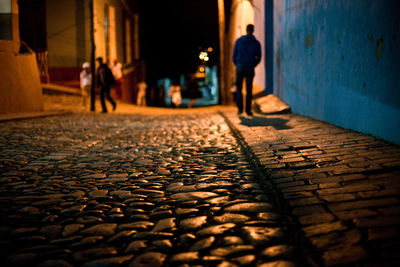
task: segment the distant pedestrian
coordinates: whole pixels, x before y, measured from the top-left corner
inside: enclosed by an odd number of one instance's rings
[[[115,84],[115,80],[113,75],[111,71],[106,64],[103,63],[103,57],[99,57],[95,59],[99,64],[99,66],[97,70],[97,87],[100,87],[100,97],[102,108],[102,112],[105,113],[107,112],[107,106],[106,108],[105,97],[112,105],[114,111],[116,108],[116,102],[111,98],[110,94],[110,90],[111,86]]]
[[[194,106],[195,102],[199,95],[199,89],[198,82],[194,74],[190,74],[189,79],[188,86],[190,102],[188,105],[188,108],[192,108]]]
[[[84,62],[82,66],[83,70],[80,73],[80,83],[82,100],[82,104],[86,111],[87,107],[88,99],[90,94],[92,82],[92,75],[90,69],[90,65],[88,62]]]
[[[147,85],[145,81],[144,80],[140,82],[139,82],[137,86],[138,86],[137,103],[138,106],[146,106],[146,95]]]
[[[252,102],[252,89],[253,79],[255,74],[254,69],[261,61],[261,47],[260,43],[256,39],[253,34],[254,30],[254,25],[250,24],[246,27],[247,35],[242,36],[236,40],[234,47],[233,54],[233,61],[236,66],[236,101],[239,115],[243,113],[243,101],[242,88],[243,80],[245,77],[246,83],[246,111],[247,115],[252,116],[251,106]]]
[[[171,101],[172,101],[174,107],[178,107],[180,106],[182,101],[181,92],[181,87],[177,82],[173,82],[170,87],[168,94],[169,97],[171,97]]]
[[[163,83],[159,86],[158,95],[158,104],[160,107],[164,107],[165,105],[165,98],[164,100],[165,94],[165,87]]]
[[[113,63],[111,66],[111,70],[113,75],[115,79],[115,90],[116,96],[119,100],[122,96],[122,79],[123,75],[122,68],[122,64],[117,61],[119,60],[115,59],[114,59]]]

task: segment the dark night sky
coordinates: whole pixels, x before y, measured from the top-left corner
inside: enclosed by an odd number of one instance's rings
[[[173,78],[178,77],[180,73],[193,73],[200,62],[198,55],[200,51],[199,47],[206,48],[211,46],[215,49],[211,56],[210,63],[218,64],[219,55],[218,50],[219,37],[218,32],[218,0],[161,0],[157,1],[139,0],[140,32],[140,43],[142,56],[146,62],[148,71],[147,76],[149,80],[152,80],[164,77],[169,77]]]

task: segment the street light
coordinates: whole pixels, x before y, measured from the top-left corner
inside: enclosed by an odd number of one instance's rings
[[[207,52],[205,51],[201,51],[199,55],[199,59],[203,61],[204,62],[210,61],[208,60],[210,59]]]
[[[204,61],[208,61],[209,60],[208,53],[204,51],[201,51],[199,56],[200,60]]]

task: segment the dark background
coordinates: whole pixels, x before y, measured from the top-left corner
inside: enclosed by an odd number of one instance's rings
[[[211,53],[209,65],[213,65],[218,64],[219,56],[218,0],[179,0],[157,1],[139,0],[139,14],[140,36],[141,54],[146,63],[147,71],[147,78],[149,82],[153,82],[160,78],[170,77],[174,79],[178,78],[180,74],[194,73],[197,67],[200,63],[198,56],[201,50],[211,47],[215,50]]]

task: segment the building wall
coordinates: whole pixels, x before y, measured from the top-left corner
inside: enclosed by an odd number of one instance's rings
[[[80,24],[77,23],[77,4],[75,0],[56,0],[58,1],[47,0],[46,4],[47,26],[48,49],[49,53],[49,66],[54,67],[77,67],[78,49],[77,42]]]
[[[49,55],[49,67],[50,81],[64,81],[79,80],[79,74],[81,70],[82,63],[86,61],[90,62],[90,53],[91,49],[90,38],[90,21],[89,0],[56,0],[58,1],[47,0],[46,5],[48,47]],[[122,49],[123,31],[122,22],[123,24],[122,6],[120,1],[116,0],[94,0],[93,4],[95,39],[96,48],[95,57],[102,57],[107,60],[106,53],[105,16],[105,4],[115,11],[115,23],[109,24],[110,29],[114,34],[109,34],[110,44],[109,62],[116,58],[121,62],[123,55]]]
[[[46,0],[46,5],[48,48],[49,60],[49,70],[50,82],[56,82],[73,86],[79,86],[79,74],[81,70],[82,63],[86,61],[90,62],[91,49],[90,34],[90,17],[89,0]],[[115,58],[123,64],[124,34],[124,6],[120,0],[93,0],[93,18],[95,49],[95,58],[102,57],[109,65]],[[122,99],[129,102],[133,102],[130,92],[135,90],[133,81],[123,83],[123,94]],[[124,73],[127,77],[125,80],[137,75],[136,73],[130,74],[133,70],[132,66],[126,66]],[[106,7],[107,5],[108,15],[109,41],[107,47],[106,28]],[[133,16],[129,16],[130,20],[134,20]],[[129,38],[133,39],[133,33]]]
[[[113,61],[115,57],[121,62],[123,57],[122,36],[123,15],[122,14],[123,10],[120,1],[114,0],[95,0],[94,3],[94,17],[95,25],[94,23],[95,33],[96,53],[96,57],[102,57],[106,60],[106,35],[104,23],[105,17],[105,6],[106,4],[115,8],[115,26],[111,25],[114,29],[116,36],[110,35],[109,38],[115,38],[112,42],[111,40],[112,47],[110,47],[110,53],[109,64]]]
[[[397,12],[400,8],[400,2],[395,0],[334,0],[300,0],[282,1],[274,0],[274,31],[273,35],[274,49],[274,92],[291,106],[293,112],[372,135],[400,144],[400,85],[399,81],[400,43],[400,17]]]
[[[86,57],[85,39],[89,40],[85,35],[85,25],[82,19],[84,12],[82,9],[83,4],[88,1],[68,0],[56,0],[58,1],[46,0],[47,32],[48,56],[48,61],[50,82],[61,81],[78,80],[82,59]]]
[[[265,0],[253,0],[254,10],[254,20],[255,30],[254,35],[259,42],[261,43],[261,47],[263,48],[267,47],[265,45],[265,8],[264,10]],[[265,90],[266,85],[266,81],[265,58],[265,49],[263,49],[262,52],[262,56],[261,61],[255,70],[256,74],[254,81],[255,87],[258,92]]]
[[[20,47],[20,43],[18,19],[18,9],[17,0],[10,1],[11,7],[11,12],[12,40],[5,41],[0,39],[0,92],[1,96],[0,101],[0,113],[12,113],[38,111],[43,110],[43,101],[38,69],[35,54],[28,51],[26,54],[19,54]]]
[[[1,95],[0,102],[0,113],[13,113],[37,111],[41,111],[43,108],[43,101],[42,90],[40,82],[40,79],[36,59],[35,53],[26,54],[2,53],[0,55],[0,69],[2,70],[0,74],[0,91]]]

